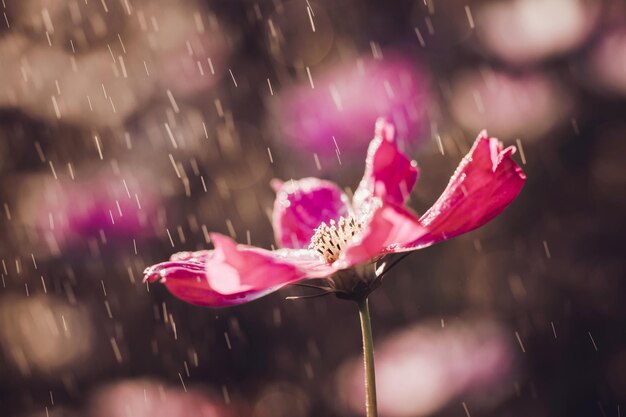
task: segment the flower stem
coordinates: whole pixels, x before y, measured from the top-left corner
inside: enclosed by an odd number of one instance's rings
[[[377,417],[377,411],[376,388],[375,380],[374,353],[373,341],[368,301],[367,297],[357,300],[359,312],[361,327],[363,348],[364,364],[366,403],[366,417]]]

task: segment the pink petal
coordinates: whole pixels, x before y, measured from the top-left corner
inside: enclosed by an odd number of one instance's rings
[[[188,257],[189,252],[182,253],[173,255],[171,261],[158,264],[147,268],[144,272],[145,277],[144,280],[150,282],[161,281],[173,295],[189,303],[201,306],[216,307],[225,307],[243,302],[241,298],[231,296],[218,293],[207,282],[204,262],[199,262],[195,259]],[[209,257],[213,251],[203,251],[202,257]]]
[[[420,219],[421,224],[429,230],[428,234],[414,241],[404,249],[415,249],[433,244],[473,230],[481,226],[502,212],[518,195],[525,181],[526,177],[522,170],[511,158],[516,148],[510,147],[503,150],[503,145],[498,139],[488,137],[486,131],[482,131],[479,135],[470,151],[461,162],[443,193],[437,201]]]
[[[428,230],[421,225],[417,217],[408,210],[400,206],[389,204],[378,208],[373,214],[370,220],[360,235],[358,240],[352,243],[344,249],[339,258],[333,265],[338,268],[346,268],[385,254],[395,252],[396,248],[414,241],[427,234]]]
[[[366,211],[374,198],[379,198],[385,203],[390,203],[402,206],[408,198],[410,193],[418,178],[418,169],[416,163],[412,161],[398,149],[395,137],[395,126],[383,119],[377,119],[374,138],[369,145],[364,175],[354,195],[353,205],[357,211]]]
[[[254,300],[275,291],[288,284],[307,278],[321,278],[332,274],[336,269],[326,264],[313,252],[306,250],[284,249],[273,251],[238,244],[228,237],[218,234],[210,234],[216,249],[210,251],[190,252],[183,252],[173,255],[170,261],[147,268],[144,273],[146,281],[153,282],[160,279],[172,294],[183,300],[196,305],[212,307],[224,307],[243,303]]]
[[[207,279],[211,286],[221,293],[230,294],[250,290],[260,291],[275,290],[290,283],[309,277],[323,277],[334,271],[313,252],[308,250],[283,249],[276,251],[271,251],[246,245],[238,244],[231,239],[221,234],[213,233],[211,238],[215,246],[214,254],[208,260],[206,264]]]
[[[350,208],[347,197],[335,183],[315,178],[305,178],[297,181],[292,180],[286,182],[274,181],[272,184],[277,194],[274,206],[272,222],[277,243],[283,248],[304,248],[308,246],[315,229],[323,222],[327,223],[331,220],[336,220],[341,216],[348,216]]]

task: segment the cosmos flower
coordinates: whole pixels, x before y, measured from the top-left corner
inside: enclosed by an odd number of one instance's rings
[[[393,333],[381,341],[376,352],[376,373],[378,385],[378,404],[382,415],[392,417],[412,417],[434,415],[448,404],[461,397],[472,402],[472,408],[478,407],[483,409],[493,407],[505,398],[515,371],[516,357],[509,331],[500,324],[485,317],[473,317],[468,319],[447,321],[443,328],[440,320],[425,321]],[[363,401],[361,358],[352,358],[340,366],[336,381],[340,400],[355,412],[359,411]],[[488,392],[488,401],[481,401],[481,394]]]
[[[272,219],[276,240],[281,248],[272,251],[247,245],[238,244],[226,236],[216,233],[210,235],[215,249],[174,254],[169,261],[149,267],[145,272],[145,280],[152,282],[159,280],[176,296],[192,304],[211,307],[224,307],[254,300],[288,285],[308,280],[304,285],[313,285],[342,298],[362,300],[380,284],[380,279],[389,268],[385,257],[391,254],[413,251],[476,229],[503,211],[518,196],[526,176],[511,158],[516,148],[504,148],[500,141],[481,132],[468,154],[461,162],[442,195],[424,215],[418,217],[404,205],[418,177],[418,166],[398,149],[394,126],[381,118],[376,123],[375,136],[369,145],[364,175],[350,203],[348,196],[335,183],[315,178],[283,182],[275,180],[272,185],[277,194]]]
[[[120,165],[120,173],[113,172],[109,169],[98,169],[87,163],[77,166],[78,175],[73,179],[68,175],[61,175],[57,178],[48,174],[39,173],[20,178],[15,188],[16,211],[20,213],[20,222],[23,227],[39,236],[37,248],[41,256],[60,256],[63,249],[74,249],[85,244],[85,240],[96,236],[114,239],[144,238],[154,235],[156,229],[152,226],[157,216],[157,210],[163,203],[164,197],[153,181],[148,181],[150,173],[146,170],[131,165],[131,161],[122,161]]]
[[[428,94],[426,72],[414,64],[415,58],[402,51],[388,51],[383,60],[362,56],[357,59],[356,64],[352,61],[337,64],[325,71],[315,75],[315,88],[311,88],[309,81],[285,90],[276,102],[275,113],[286,144],[297,148],[298,152],[307,151],[334,156],[336,146],[344,158],[358,159],[366,149],[371,127],[379,115],[385,115],[396,124],[397,132],[404,138],[417,140],[424,125],[424,117]]]
[[[183,389],[166,385],[154,380],[142,378],[144,379],[123,379],[98,388],[89,403],[87,415],[95,417],[180,417],[193,415],[199,417],[230,417],[234,415],[224,407],[219,405],[212,395],[197,388]]]

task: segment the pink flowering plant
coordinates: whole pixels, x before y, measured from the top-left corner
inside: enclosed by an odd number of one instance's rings
[[[145,272],[145,281],[161,281],[173,295],[192,304],[210,307],[225,307],[252,301],[290,284],[317,288],[324,294],[335,294],[340,298],[356,301],[359,307],[363,340],[367,417],[377,416],[376,404],[373,347],[368,302],[368,295],[380,285],[382,279],[401,257],[390,258],[395,254],[411,252],[476,229],[502,212],[518,195],[525,181],[525,175],[511,157],[515,150],[514,146],[504,149],[500,141],[481,132],[469,152],[462,160],[443,193],[430,209],[420,217],[404,206],[419,176],[418,165],[398,149],[394,126],[383,119],[378,119],[366,158],[364,175],[351,201],[338,185],[326,180],[311,178],[282,182],[274,179],[272,186],[276,192],[272,222],[279,249],[273,251],[237,243],[222,234],[210,234],[215,249],[174,254],[170,260],[147,268]]]

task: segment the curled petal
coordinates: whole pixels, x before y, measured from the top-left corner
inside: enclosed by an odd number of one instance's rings
[[[333,265],[338,268],[346,268],[382,255],[395,252],[397,248],[416,240],[428,233],[427,229],[420,224],[418,218],[408,210],[400,206],[388,204],[382,206],[375,210],[369,222],[365,227],[358,239],[351,243],[342,253],[337,261]]]
[[[189,257],[190,252],[181,252],[183,253],[173,255],[171,261],[162,263],[149,267],[144,271],[145,281],[150,282],[159,281],[164,284],[173,295],[189,303],[201,306],[218,307],[224,307],[240,303],[254,298],[252,293],[244,295],[243,297],[235,297],[218,293],[208,283],[205,271],[205,262],[198,262],[194,259]],[[207,258],[210,257],[213,251],[204,251]],[[180,256],[181,259],[175,260]]]
[[[212,256],[208,258],[205,266],[206,280],[209,286],[221,294],[240,298],[243,303],[263,296],[277,290],[285,285],[305,278],[305,274],[284,258],[270,251],[245,245],[239,245],[228,237],[214,233],[211,238],[215,246]]]
[[[418,171],[417,164],[411,160],[398,149],[397,142],[395,138],[395,126],[383,119],[377,119],[374,138],[370,144],[368,150],[364,175],[354,195],[353,204],[358,213],[367,209],[373,198],[378,198],[384,202],[399,205],[403,205],[408,198],[410,193],[418,178]]]
[[[286,285],[307,278],[321,278],[332,274],[336,269],[320,260],[316,254],[307,250],[284,249],[273,251],[238,244],[228,237],[218,234],[210,234],[215,246],[215,250],[195,252],[183,252],[173,255],[170,261],[155,265],[145,270],[145,280],[149,282],[160,280],[172,294],[183,300],[196,305],[212,307],[224,307],[251,301],[273,292]]]
[[[487,132],[483,131],[479,135],[470,151],[461,162],[443,193],[436,202],[420,219],[421,224],[430,232],[406,246],[403,250],[409,250],[427,246],[473,230],[481,226],[502,212],[517,196],[523,187],[526,177],[522,170],[510,157],[515,151],[514,147],[503,148],[502,144],[498,139],[488,137]]]
[[[328,222],[332,220],[338,220],[340,216],[348,216],[350,209],[347,197],[335,183],[315,178],[305,178],[297,181],[292,180],[286,182],[274,181],[272,184],[277,194],[274,206],[272,221],[277,243],[283,248],[304,248],[308,246],[315,229],[323,222]]]

